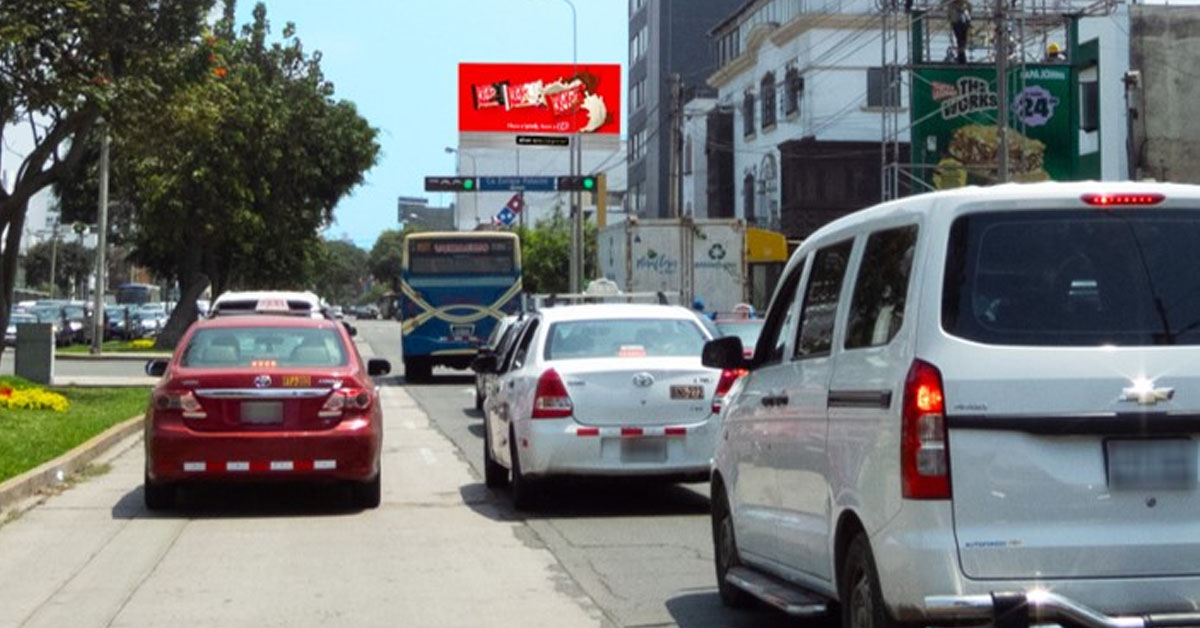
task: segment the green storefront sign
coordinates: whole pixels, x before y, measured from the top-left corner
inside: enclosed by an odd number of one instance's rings
[[[969,184],[988,184],[997,181],[999,145],[995,67],[924,66],[913,68],[912,93],[912,153],[915,174],[937,190]],[[1071,66],[1063,64],[1039,64],[1016,67],[1009,74],[1009,178],[1015,181],[1070,180],[1080,177],[1078,161],[1075,157],[1078,132],[1073,74]]]

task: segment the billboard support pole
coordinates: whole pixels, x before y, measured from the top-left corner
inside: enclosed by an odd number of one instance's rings
[[[995,0],[995,45],[997,106],[998,156],[998,183],[1005,183],[1009,182],[1009,141],[1008,66],[1008,31],[1005,10],[1005,0]]]

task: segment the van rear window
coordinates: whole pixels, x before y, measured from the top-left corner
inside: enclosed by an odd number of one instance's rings
[[[1200,345],[1200,212],[1159,209],[1076,210],[978,213],[959,217],[952,225],[946,262],[942,309],[942,327],[954,336],[990,344],[1088,346]]]

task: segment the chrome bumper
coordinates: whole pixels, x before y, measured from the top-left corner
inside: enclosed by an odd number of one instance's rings
[[[1169,613],[1121,616],[1109,616],[1060,595],[1043,591],[997,592],[991,594],[931,596],[925,597],[925,608],[929,622],[961,623],[967,621],[992,621],[995,628],[1027,628],[1033,624],[1057,623],[1092,628],[1179,628],[1200,627],[1200,612]]]

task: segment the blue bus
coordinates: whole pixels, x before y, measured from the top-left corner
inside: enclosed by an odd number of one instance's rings
[[[521,303],[522,281],[520,243],[516,234],[505,232],[420,232],[406,236],[402,261],[400,308],[403,359],[407,378],[416,381],[429,378],[433,366],[442,365],[462,369],[468,366],[499,320],[507,315],[516,313]]]
[[[158,302],[162,301],[161,294],[161,288],[155,285],[136,283],[125,283],[118,286],[117,290],[116,301],[119,304],[143,304],[149,302]]]

